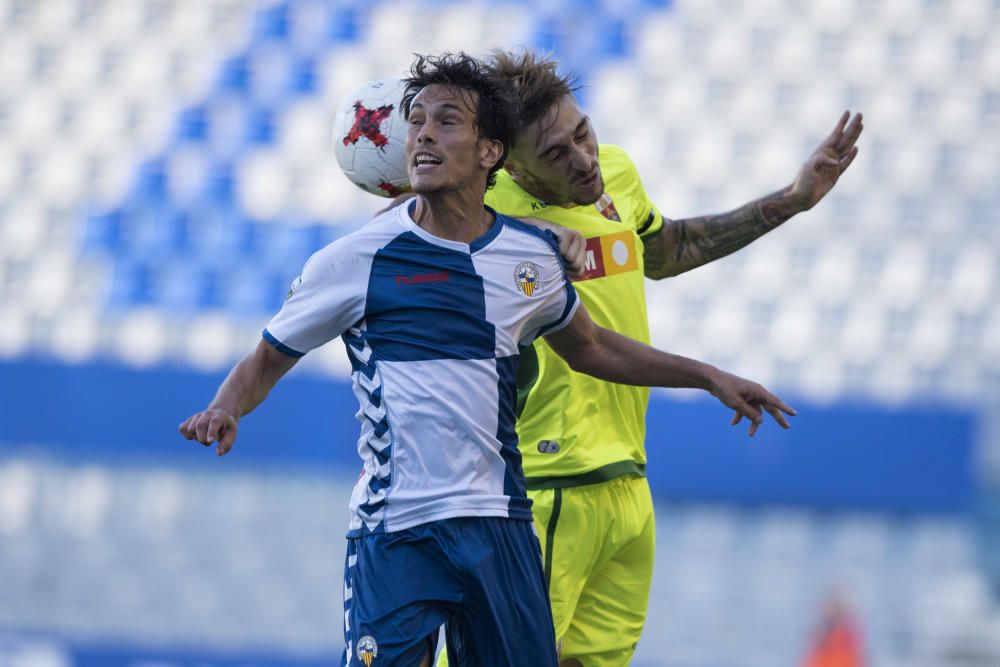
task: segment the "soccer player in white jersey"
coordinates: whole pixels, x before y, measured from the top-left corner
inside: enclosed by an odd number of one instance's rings
[[[696,361],[671,355],[594,325],[566,278],[552,235],[484,207],[483,197],[517,133],[517,109],[506,83],[480,62],[463,54],[416,59],[402,105],[409,124],[407,143],[408,171],[416,199],[378,216],[363,228],[312,255],[279,313],[270,321],[256,350],[234,367],[209,407],[181,423],[181,434],[227,454],[236,439],[238,418],[252,411],[304,353],[341,336],[351,361],[361,432],[357,447],[365,468],[352,494],[344,593],[346,646],[342,665],[428,666],[441,625],[445,625],[451,665],[486,667],[558,665],[553,623],[514,430],[515,374],[520,351],[541,335],[575,369],[613,382],[706,389],[756,426],[766,410],[785,428],[791,409],[763,387]]]

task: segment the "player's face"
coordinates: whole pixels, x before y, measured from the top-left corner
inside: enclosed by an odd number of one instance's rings
[[[499,159],[503,149],[500,142],[479,137],[476,114],[478,93],[437,84],[432,84],[423,89],[413,100],[409,114],[406,147],[409,180],[413,191],[420,194],[477,187],[484,191],[488,171]]]
[[[579,108],[571,96],[564,96],[546,114],[523,130],[511,152],[506,168],[525,189],[548,203],[564,205],[569,204],[588,205],[597,201],[603,193],[604,186],[597,155],[597,140],[589,119]]]

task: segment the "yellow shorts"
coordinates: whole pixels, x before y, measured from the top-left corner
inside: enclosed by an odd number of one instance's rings
[[[655,551],[655,526],[652,501],[647,481],[644,477],[626,476],[587,486],[528,491],[533,503],[534,520],[540,538],[557,639],[561,644],[561,659],[577,659],[585,667],[623,667],[629,665],[645,622]],[[443,650],[437,666],[448,665]]]
[[[561,658],[575,658],[585,667],[625,666],[629,664],[645,622],[655,551],[655,525],[651,495],[646,477],[627,476],[594,485],[532,491],[534,517],[541,543],[557,639],[561,644]]]

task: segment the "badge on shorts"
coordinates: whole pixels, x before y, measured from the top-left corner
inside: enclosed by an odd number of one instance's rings
[[[560,451],[559,443],[555,440],[540,440],[537,446],[538,451],[543,454],[554,454]]]
[[[373,661],[378,656],[378,647],[375,639],[371,636],[366,635],[360,639],[357,645],[357,653],[366,666],[370,667]]]

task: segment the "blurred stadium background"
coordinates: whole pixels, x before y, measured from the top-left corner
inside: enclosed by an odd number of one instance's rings
[[[341,647],[341,575],[346,502],[355,471],[353,403],[340,344],[309,356],[242,427],[240,445],[224,462],[176,436],[177,423],[207,402],[230,365],[251,348],[309,252],[360,226],[383,202],[348,184],[335,165],[327,133],[332,111],[343,95],[366,79],[401,74],[414,52],[524,45],[547,49],[583,76],[582,98],[602,139],[627,147],[660,209],[670,218],[719,212],[784,186],[845,107],[866,113],[859,159],[827,200],[745,251],[707,268],[648,287],[654,344],[728,367],[781,390],[801,411],[790,433],[767,427],[753,442],[728,428],[723,410],[683,392],[654,394],[648,443],[659,535],[649,622],[634,663],[646,667],[776,667],[804,664],[830,600],[846,605],[869,666],[964,667],[1000,665],[1000,422],[1000,2],[993,0],[599,0],[456,2],[445,0],[0,0],[0,667],[308,667],[335,663]]]

